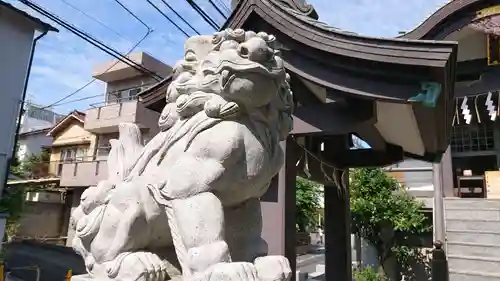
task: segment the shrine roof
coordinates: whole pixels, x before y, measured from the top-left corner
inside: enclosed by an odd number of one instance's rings
[[[312,6],[293,0],[240,0],[223,28],[263,31],[275,35],[281,46],[281,56],[292,79],[292,88],[299,104],[294,113],[294,135],[356,134],[369,143],[374,150],[383,151],[393,146],[397,157],[382,159],[380,163],[398,161],[404,153],[410,157],[437,162],[448,146],[451,120],[453,115],[451,103],[454,89],[457,43],[432,40],[416,40],[409,38],[379,38],[360,35],[333,27],[321,22]],[[140,99],[151,109],[159,111],[165,106],[164,94],[172,78],[168,77],[140,94]]]
[[[453,32],[458,30],[466,26],[477,16],[477,12],[485,8],[500,4],[500,2],[495,0],[451,0],[422,22],[422,23],[412,30],[398,37],[402,39],[424,39],[441,40]]]

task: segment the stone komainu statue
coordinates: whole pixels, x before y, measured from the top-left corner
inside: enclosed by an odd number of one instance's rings
[[[86,190],[82,196],[81,204],[71,215],[77,231],[72,246],[84,259],[89,275],[76,277],[75,280],[115,280],[120,281],[143,280],[161,281],[166,280],[206,281],[235,280],[257,280],[261,281],[288,280],[291,274],[288,260],[281,256],[267,256],[267,245],[261,237],[262,222],[259,198],[266,192],[272,179],[279,171],[284,159],[279,142],[285,139],[292,128],[292,96],[282,60],[279,55],[274,36],[263,33],[228,29],[211,36],[194,36],[186,41],[184,58],[175,67],[174,77],[166,92],[166,105],[159,119],[160,132],[146,145],[142,147],[140,130],[133,124],[120,124],[120,139],[111,141],[112,147],[108,162],[110,178]]]

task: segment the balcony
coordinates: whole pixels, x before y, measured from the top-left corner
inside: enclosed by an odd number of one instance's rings
[[[101,106],[97,105],[93,105],[93,107],[87,110],[84,129],[93,133],[101,134],[118,132],[118,124],[125,122],[136,123],[141,128],[148,128],[157,127],[158,117],[159,119],[159,113],[155,112],[144,107],[142,103],[137,100],[119,100],[115,103],[105,104]]]
[[[108,175],[107,168],[107,160],[90,160],[88,161],[79,161],[71,163],[62,163],[60,167],[59,173],[60,181],[60,186],[65,187],[84,187],[96,185],[101,180],[107,179]]]
[[[9,180],[7,184],[11,186],[21,185],[26,186],[32,186],[43,185],[47,186],[53,184],[63,187],[86,187],[96,185],[100,181],[108,178],[107,163],[106,159],[95,160],[95,157],[89,157],[87,158],[81,159],[69,162],[59,161],[32,163],[26,168],[26,172],[19,176],[19,179]]]

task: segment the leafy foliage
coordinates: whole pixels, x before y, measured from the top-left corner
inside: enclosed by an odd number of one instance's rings
[[[17,176],[25,178],[41,178],[47,175],[49,167],[50,155],[47,151],[43,150],[38,154],[32,154],[20,161],[17,157],[12,162],[10,169],[11,173]]]
[[[379,261],[383,265],[386,260],[394,256],[403,273],[410,271],[415,261],[424,258],[420,250],[396,244],[396,233],[401,234],[403,241],[409,239],[410,235],[418,235],[429,231],[431,227],[421,210],[423,204],[416,201],[406,193],[405,189],[394,179],[389,176],[381,169],[352,169],[351,174],[350,190],[351,194],[351,210],[354,232],[376,247]]]
[[[387,279],[374,268],[372,267],[358,267],[353,273],[354,280],[359,281],[386,281]]]
[[[2,196],[0,199],[0,212],[8,214],[8,218],[6,224],[4,240],[15,235],[19,226],[19,221],[23,212],[25,207],[26,193],[29,188],[17,185],[10,187],[6,187],[3,192]],[[15,157],[11,163],[10,170],[11,173],[22,178],[35,178],[42,177],[46,172],[48,168],[49,153],[47,151],[43,151],[39,154],[34,154],[27,157],[21,161]],[[42,188],[38,186],[30,186],[29,190],[36,190]]]
[[[25,188],[21,187],[10,187],[5,189],[0,200],[0,212],[8,214],[8,217],[5,228],[5,235],[8,237],[14,236],[19,226],[19,220],[24,210],[25,204],[25,199],[26,195]]]
[[[297,177],[296,182],[296,224],[299,232],[306,232],[310,228],[314,227],[318,225],[318,219],[317,217],[320,206],[320,197],[322,193],[320,189],[320,185],[316,183],[300,177]]]

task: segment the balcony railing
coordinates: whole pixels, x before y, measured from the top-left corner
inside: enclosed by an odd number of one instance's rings
[[[148,128],[156,126],[159,115],[158,113],[146,108],[134,97],[130,98],[114,99],[106,103],[95,104],[86,112],[85,129],[92,132],[99,133],[112,133],[118,131],[117,126],[123,122],[136,123],[142,128]]]
[[[94,156],[86,158],[77,161],[71,162],[63,162],[60,172],[60,185],[68,187],[84,186],[88,186],[97,185],[98,182],[107,178],[107,160],[103,159],[97,160],[96,161]]]

